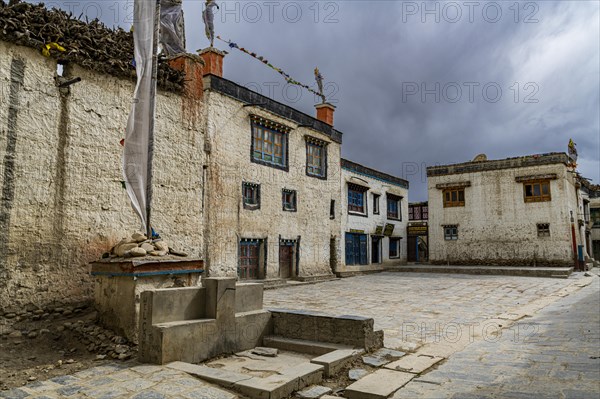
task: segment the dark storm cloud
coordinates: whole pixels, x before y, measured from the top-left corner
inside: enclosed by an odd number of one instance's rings
[[[584,176],[600,181],[600,104],[599,3],[594,1],[544,2],[516,2],[304,1],[217,2],[221,7],[215,18],[216,32],[262,55],[300,81],[313,84],[312,70],[318,65],[328,84],[328,91],[338,107],[335,116],[337,128],[344,132],[343,155],[355,161],[407,178],[411,183],[410,201],[427,199],[423,166],[468,161],[480,152],[492,159],[565,150],[570,136],[577,142],[580,156],[579,169]],[[233,49],[225,60],[225,77],[314,115],[315,96],[286,86],[280,75],[244,54]],[[85,10],[93,18],[101,10],[101,19],[108,25],[130,26],[131,3],[115,1],[91,2],[60,1],[62,8],[70,7],[76,15]],[[188,52],[208,46],[200,19],[204,1],[184,0]],[[225,43],[216,42],[216,46],[225,49]]]

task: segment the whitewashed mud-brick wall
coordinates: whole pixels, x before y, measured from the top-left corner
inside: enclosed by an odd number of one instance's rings
[[[206,234],[208,251],[206,260],[211,276],[236,276],[239,254],[239,239],[267,239],[267,270],[265,279],[279,278],[279,239],[295,240],[300,236],[299,277],[331,275],[334,263],[339,261],[341,200],[340,195],[340,154],[341,144],[322,132],[301,126],[296,122],[266,110],[260,106],[245,106],[243,102],[205,86],[206,134],[210,149],[207,172],[207,205],[206,226],[210,234]],[[252,135],[250,113],[291,128],[289,135],[289,171],[282,170],[251,162],[251,149]],[[305,134],[327,142],[327,180],[306,176],[306,147]],[[261,205],[259,210],[244,210],[242,199],[242,182],[260,184]],[[297,190],[297,212],[287,212],[282,210],[282,189]],[[330,219],[330,201],[335,200],[335,219]],[[284,111],[291,109],[280,104]],[[262,98],[259,103],[270,100]],[[336,241],[332,248],[332,237]]]
[[[371,171],[361,165],[355,165],[363,169],[363,174],[343,167],[342,171],[341,187],[343,199],[342,219],[341,264],[337,272],[344,272],[380,270],[387,266],[406,264],[407,258],[408,193],[408,182],[398,183],[382,180],[386,178],[377,178],[376,174],[381,176],[385,174],[375,171]],[[345,240],[345,232],[361,231],[368,235],[368,258],[369,265],[354,265],[350,266],[345,264],[346,253]],[[382,237],[381,244],[381,263],[373,265],[371,255],[374,250],[370,236],[375,235],[377,226],[384,227],[388,224],[394,225],[392,237],[400,238],[400,249],[398,258],[389,258],[389,237]],[[348,183],[352,183],[366,186],[370,189],[365,192],[366,214],[364,215],[348,212]],[[388,219],[387,214],[387,193],[402,197],[400,204],[400,220]],[[373,194],[379,195],[379,214],[374,214]],[[401,180],[397,178],[393,180]]]
[[[577,240],[581,244],[577,224],[577,200],[575,184],[572,174],[561,160],[566,160],[566,154],[551,154],[561,159],[556,163],[440,175],[433,175],[429,173],[446,166],[428,168],[429,218],[429,246],[430,262],[438,264],[451,264],[536,266],[573,266],[571,223],[571,210],[574,214]],[[550,181],[551,201],[539,202],[524,202],[523,183],[515,181],[518,176],[534,176],[556,174],[556,179]],[[460,182],[470,182],[470,186],[465,188],[465,206],[443,208],[443,190],[435,187],[439,184],[453,184]],[[458,225],[458,240],[445,240],[443,225]],[[538,237],[537,223],[550,223],[550,237]],[[477,167],[476,163],[459,164],[460,168]],[[505,162],[520,163],[517,158]],[[452,168],[457,165],[448,165]]]
[[[53,302],[72,302],[92,298],[92,284],[88,263],[97,259],[121,238],[139,230],[140,225],[122,185],[121,160],[123,147],[118,143],[124,136],[134,88],[133,81],[100,74],[72,65],[65,66],[65,77],[81,77],[82,81],[61,92],[55,85],[56,60],[43,57],[37,50],[0,42],[0,183],[2,190],[0,205],[0,311],[28,304],[40,306]],[[176,93],[159,91],[156,115],[154,178],[153,226],[171,246],[196,257],[202,256],[203,142],[200,123],[201,103],[192,103]]]

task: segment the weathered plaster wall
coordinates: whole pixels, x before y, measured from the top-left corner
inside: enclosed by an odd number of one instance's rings
[[[430,261],[434,263],[467,264],[550,265],[573,265],[570,211],[577,212],[576,192],[572,176],[564,164],[547,165],[428,177]],[[515,177],[556,173],[559,178],[550,182],[552,200],[547,202],[525,203],[523,195],[523,184],[515,181]],[[470,181],[472,186],[465,188],[465,206],[443,208],[442,190],[436,188],[436,184],[461,182]],[[442,225],[458,224],[458,240],[445,240]],[[537,237],[537,223],[550,223],[550,237]]]
[[[339,185],[340,177],[340,146],[322,133],[303,127],[256,107],[243,107],[243,103],[214,91],[205,91],[207,129],[206,133],[210,149],[206,191],[208,212],[206,220],[208,253],[206,259],[211,276],[237,276],[239,239],[267,239],[267,278],[277,278],[279,274],[279,239],[300,239],[299,277],[331,274],[330,255],[330,241],[332,236],[336,237],[336,253],[341,229],[340,212],[341,206]],[[289,172],[251,162],[251,132],[250,113],[293,128],[289,135]],[[305,172],[306,160],[305,134],[328,142],[328,179],[323,180],[307,176]],[[261,205],[259,210],[243,209],[242,186],[243,181],[260,184]],[[282,192],[283,188],[297,191],[297,212],[286,212],[282,210]],[[336,218],[330,221],[330,202],[333,198],[336,203]]]
[[[389,265],[405,264],[407,259],[407,239],[406,235],[408,219],[408,189],[344,169],[342,169],[341,189],[343,198],[341,247],[341,264],[338,270],[343,272],[377,270]],[[362,231],[369,236],[368,251],[368,257],[369,265],[345,265],[345,233],[351,230],[357,230]],[[371,264],[371,255],[373,250],[370,236],[374,234],[377,226],[384,226],[391,223],[395,226],[392,237],[400,237],[400,256],[396,258],[389,258],[389,237],[384,237],[381,244],[382,264]],[[362,184],[371,188],[366,192],[367,204],[367,217],[352,214],[348,212],[348,181],[361,185],[360,180],[365,181]],[[401,204],[401,211],[402,221],[387,219],[387,204],[386,195],[388,193],[403,197]],[[373,193],[380,195],[379,204],[379,214],[375,216],[374,211]],[[353,182],[352,177],[361,179]]]
[[[55,61],[44,57],[35,50],[0,42],[0,183],[3,189],[0,210],[0,309],[31,303],[41,306],[50,302],[68,302],[92,298],[92,284],[87,263],[98,258],[121,238],[139,229],[139,222],[130,205],[126,192],[122,187],[121,161],[122,149],[118,141],[123,138],[134,86],[133,82],[91,72],[73,65],[65,67],[65,75],[82,77],[82,81],[71,86],[68,94],[54,86]],[[202,138],[199,126],[194,126],[189,117],[181,117],[184,111],[188,113],[192,104],[199,113],[201,104],[193,104],[176,94],[160,92],[158,97],[155,143],[153,225],[171,245],[194,256],[202,255]],[[11,84],[11,66],[15,61],[24,65],[23,85]],[[13,130],[7,122],[10,111],[17,122]]]

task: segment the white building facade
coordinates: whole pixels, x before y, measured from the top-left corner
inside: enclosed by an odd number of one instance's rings
[[[342,276],[373,271],[381,270],[388,266],[405,264],[407,251],[406,242],[406,230],[408,218],[408,191],[409,185],[406,180],[380,172],[342,158],[341,165],[342,176],[341,183],[341,189],[343,202],[342,215],[342,261],[338,263],[337,275]]]
[[[319,279],[332,277],[339,258],[341,220],[340,173],[341,133],[332,127],[334,106],[318,105],[316,118],[261,95],[222,77],[220,70],[204,77],[205,147],[207,151],[203,177],[205,194],[205,264],[211,276],[237,276],[241,280]]]
[[[579,227],[580,200],[579,185],[570,160],[565,153],[552,153],[499,160],[485,160],[427,168],[429,205],[429,254],[431,263],[438,264],[541,266],[573,266],[580,251],[585,251],[585,239]]]

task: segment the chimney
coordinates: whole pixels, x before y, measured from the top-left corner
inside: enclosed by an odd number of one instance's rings
[[[204,62],[203,76],[210,74],[220,77],[223,77],[223,59],[226,54],[226,52],[221,51],[213,47],[209,47],[199,52],[199,55]]]
[[[204,61],[199,56],[190,54],[183,54],[169,60],[169,66],[174,69],[182,72],[185,74],[183,86],[184,95],[194,99],[202,99],[203,95],[203,73]]]
[[[329,125],[333,126],[334,118],[334,112],[336,107],[329,103],[322,103],[315,106],[317,113],[317,119]]]

